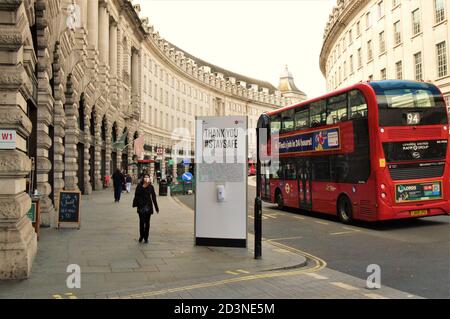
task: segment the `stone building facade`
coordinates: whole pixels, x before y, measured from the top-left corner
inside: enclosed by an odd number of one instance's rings
[[[297,89],[286,92],[277,89],[269,83],[256,80],[225,70],[194,57],[161,38],[145,18],[140,17],[140,7],[126,0],[0,0],[0,130],[14,130],[17,134],[15,149],[0,149],[0,279],[25,278],[29,276],[37,248],[36,235],[26,214],[30,207],[30,193],[36,189],[40,196],[42,226],[56,225],[58,196],[60,190],[79,190],[85,195],[104,188],[105,177],[117,168],[128,168],[134,160],[133,140],[143,135],[146,141],[145,157],[159,160],[162,171],[169,158],[173,160],[175,145],[181,141],[192,144],[192,136],[180,138],[173,134],[174,128],[183,128],[192,134],[196,115],[218,115],[241,114],[248,115],[250,127],[255,127],[259,113],[306,99],[305,95]],[[122,136],[126,137],[124,149],[117,149],[114,145]]]
[[[320,68],[327,81],[327,89],[331,91],[364,80],[404,79],[431,82],[439,86],[445,97],[448,105],[450,105],[450,77],[448,49],[450,38],[450,27],[448,20],[450,2],[446,0],[338,0],[330,16],[325,29],[323,46],[320,56]]]

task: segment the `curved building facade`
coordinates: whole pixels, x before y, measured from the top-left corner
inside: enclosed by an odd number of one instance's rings
[[[449,0],[338,0],[336,5],[329,17],[325,30],[322,50],[320,56],[320,68],[326,79],[328,91],[331,91],[364,80],[404,79],[431,82],[439,86],[445,97],[449,106],[450,102],[450,86],[449,53],[450,30],[448,19],[450,4]]]
[[[237,74],[206,62],[187,53],[160,37],[145,17],[140,17],[140,7],[127,0],[0,0],[0,131],[17,134],[13,143],[0,149],[0,279],[28,277],[37,248],[36,235],[26,214],[30,207],[30,194],[36,190],[40,194],[41,224],[45,226],[55,225],[58,196],[60,190],[79,190],[86,195],[105,187],[105,176],[111,175],[116,168],[132,169],[131,163],[136,161],[133,145],[135,139],[144,136],[144,158],[154,159],[160,171],[168,171],[168,163],[176,174],[176,158],[192,157],[192,151],[182,153],[177,147],[180,143],[192,147],[195,115],[249,115],[249,127],[255,127],[259,114],[306,98],[298,88],[285,93],[269,83]],[[175,128],[180,128],[183,133],[172,134]]]

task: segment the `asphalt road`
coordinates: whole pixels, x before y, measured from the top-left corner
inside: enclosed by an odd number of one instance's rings
[[[369,264],[378,264],[381,268],[381,284],[427,298],[450,298],[450,216],[444,216],[377,223],[358,223],[348,226],[342,224],[334,217],[320,214],[291,210],[278,210],[275,205],[264,204],[263,213],[263,239],[268,240],[273,240],[294,248],[300,249],[323,259],[327,262],[327,267],[365,280],[370,274],[366,271]],[[249,231],[253,233],[253,206],[255,187],[249,186],[248,192],[249,200]],[[194,195],[189,196],[180,196],[179,199],[189,207],[194,208]]]

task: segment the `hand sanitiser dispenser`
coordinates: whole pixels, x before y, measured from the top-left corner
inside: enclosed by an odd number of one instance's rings
[[[225,186],[223,185],[218,185],[217,188],[217,198],[218,202],[223,202],[225,198]]]

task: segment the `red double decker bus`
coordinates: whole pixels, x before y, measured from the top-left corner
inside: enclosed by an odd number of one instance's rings
[[[376,81],[360,83],[318,98],[261,115],[258,124],[258,157],[260,172],[258,189],[262,200],[276,204],[280,207],[289,207],[336,215],[346,224],[353,219],[359,220],[374,221],[449,214],[450,210],[449,168],[448,143],[449,133],[447,111],[442,94],[436,86],[426,83],[406,81]],[[267,137],[262,138],[261,129],[267,129]]]

